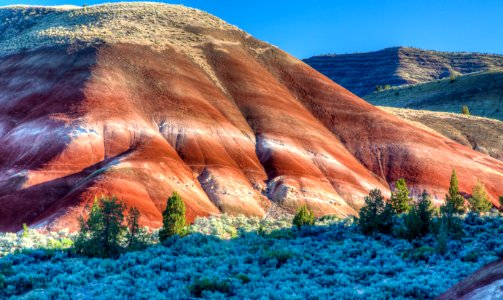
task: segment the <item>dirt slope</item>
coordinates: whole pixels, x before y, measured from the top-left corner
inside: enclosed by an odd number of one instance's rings
[[[423,110],[419,110],[385,107],[379,107],[387,112],[413,122],[417,125],[429,128],[447,137],[456,142],[469,147],[480,152],[487,154],[499,160],[503,160],[503,122],[496,120],[487,118],[450,113],[435,112]]]
[[[498,195],[503,194],[503,163],[377,109],[291,56],[206,13],[180,6],[148,3],[122,3],[79,8],[14,7],[0,9],[0,128],[0,230],[16,230],[24,223],[52,228],[75,227],[77,216],[85,212],[85,206],[101,193],[119,195],[127,204],[139,207],[144,225],[159,226],[166,199],[176,189],[187,204],[188,218],[226,212],[231,214],[264,215],[273,201],[291,212],[305,202],[317,215],[330,214],[346,215],[355,214],[367,191],[376,187],[388,192],[388,183],[404,176],[417,191],[425,189],[443,198],[452,168],[458,171],[461,189],[467,191],[478,178],[484,182],[495,203]]]

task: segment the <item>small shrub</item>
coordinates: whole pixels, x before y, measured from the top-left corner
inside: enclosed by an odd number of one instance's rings
[[[236,277],[244,284],[246,284],[250,282],[251,281],[249,277],[247,275],[243,274],[238,274]]]
[[[203,278],[201,279],[197,279],[189,286],[189,290],[191,294],[195,297],[202,297],[204,291],[215,292],[219,292],[223,294],[230,295],[232,294],[232,289],[228,282],[229,281],[220,281],[215,278],[211,279],[207,278]]]
[[[466,262],[477,262],[478,260],[478,255],[474,250],[470,251],[463,256],[461,257],[461,261]]]
[[[314,225],[315,220],[314,215],[307,207],[306,205],[302,205],[297,211],[295,216],[293,220],[293,225],[298,226],[296,227],[300,230],[302,226],[310,225]]]
[[[185,217],[186,211],[185,205],[183,201],[177,192],[173,192],[172,196],[168,198],[166,210],[163,213],[163,226],[159,233],[159,240],[162,242],[175,235],[182,237],[188,233],[186,221]]]
[[[435,253],[435,249],[431,247],[427,246],[423,246],[416,248],[409,251],[405,253],[404,257],[411,260],[416,262],[423,261],[428,262],[431,256]]]
[[[284,264],[290,259],[294,257],[294,253],[291,252],[287,250],[273,250],[266,252],[264,261],[274,259],[277,261],[276,265],[276,269],[280,267]]]

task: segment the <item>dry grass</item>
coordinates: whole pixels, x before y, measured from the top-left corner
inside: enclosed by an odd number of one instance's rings
[[[218,83],[201,50],[204,43],[228,43],[224,40],[216,41],[214,37],[204,33],[204,29],[219,30],[232,30],[247,35],[236,27],[229,24],[214,16],[199,10],[185,7],[181,5],[171,5],[149,2],[135,2],[133,3],[121,3],[105,4],[86,7],[65,6],[59,7],[27,6],[12,6],[0,8],[0,56],[20,51],[24,49],[30,49],[61,44],[72,44],[79,40],[79,44],[122,43],[145,45],[159,51],[168,47],[173,48],[187,55],[197,64],[203,68],[214,81]],[[188,28],[196,27],[202,29],[197,31]]]
[[[432,130],[450,139],[498,159],[503,161],[503,122],[497,120],[480,117],[470,116],[459,114],[408,109],[385,107],[379,107],[392,114],[411,122],[420,127]]]

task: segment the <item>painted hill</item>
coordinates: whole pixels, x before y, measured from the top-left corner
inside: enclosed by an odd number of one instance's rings
[[[364,96],[374,91],[377,86],[398,86],[406,84],[414,84],[426,82],[448,77],[452,74],[457,75],[499,69],[503,68],[503,55],[460,52],[445,52],[424,50],[406,47],[395,47],[373,52],[336,55],[326,55],[316,56],[303,60],[308,64],[334,81],[360,96]]]
[[[440,300],[466,300],[489,299],[503,299],[503,259],[490,264],[482,268],[435,299]]]
[[[144,225],[159,226],[166,199],[176,189],[187,204],[188,219],[222,212],[261,216],[277,205],[291,212],[305,202],[317,215],[330,214],[353,215],[363,202],[363,196],[374,186],[388,192],[388,183],[403,176],[417,190],[426,189],[440,197],[446,192],[452,168],[458,170],[461,191],[468,191],[478,178],[485,184],[495,204],[498,196],[503,194],[503,163],[429,131],[416,127],[369,104],[293,57],[206,13],[181,6],[147,3],[119,3],[80,8],[11,7],[0,10],[0,230],[16,230],[24,223],[52,228],[75,227],[77,218],[97,194],[114,194],[141,211]]]
[[[482,116],[497,119],[503,121],[503,71],[491,71],[460,76],[453,81],[448,78],[436,81],[414,85],[403,86],[384,91],[374,92],[363,97],[368,101],[376,105],[449,112],[453,112],[460,113],[463,105],[467,105],[472,115]]]
[[[503,122],[497,120],[486,118],[459,114],[407,109],[387,107],[379,107],[387,112],[413,122],[417,125],[420,124],[435,131],[456,142],[488,155],[503,161]]]

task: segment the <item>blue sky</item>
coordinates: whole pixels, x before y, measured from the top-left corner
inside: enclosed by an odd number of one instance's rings
[[[403,45],[429,49],[451,51],[471,51],[495,53],[503,53],[503,1],[495,0],[333,0],[313,0],[309,1],[293,0],[264,1],[260,0],[194,0],[178,1],[174,0],[168,2],[194,7],[207,11],[248,32],[258,38],[273,44],[300,58],[305,58],[316,54],[361,52],[377,50],[387,47]],[[69,0],[64,1],[52,0],[0,0],[0,5],[19,4],[41,4],[48,5],[71,4],[77,5],[102,3],[115,1]]]

